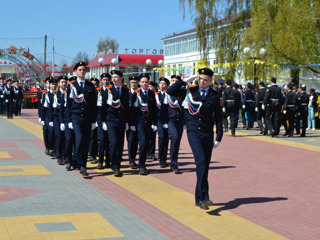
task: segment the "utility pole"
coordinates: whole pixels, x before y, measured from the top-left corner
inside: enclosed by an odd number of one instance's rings
[[[46,55],[47,41],[47,35],[45,35],[44,46],[44,64],[46,70]]]

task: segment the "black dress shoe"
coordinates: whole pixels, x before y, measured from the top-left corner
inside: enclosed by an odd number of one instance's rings
[[[57,161],[58,165],[63,165],[62,160],[60,157]]]
[[[97,167],[97,169],[104,169],[103,164],[99,163]]]
[[[176,172],[176,174],[180,172],[178,166],[177,165],[173,165],[172,167],[171,165],[171,169],[175,174]]]
[[[89,175],[86,170],[86,169],[82,167],[80,170],[80,174],[84,176],[88,176]]]
[[[49,156],[53,157],[54,155],[54,151],[49,151]]]
[[[164,161],[160,161],[160,163],[159,163],[161,168],[163,168],[168,167],[168,163]]]
[[[97,159],[95,159],[90,163],[94,164],[98,164],[99,162],[99,160]]]
[[[209,207],[208,206],[204,206],[202,203],[202,201],[198,202],[197,203],[196,201],[195,206],[199,207],[204,210],[209,210]]]
[[[117,177],[122,176],[122,172],[118,169],[114,169],[113,171],[113,175]]]
[[[201,205],[204,207],[212,206],[213,204],[213,202],[211,200],[207,199],[202,201],[201,200]]]
[[[88,161],[94,161],[96,159],[92,156],[89,156]]]
[[[264,130],[262,130],[261,129],[260,134],[264,134]]]
[[[45,152],[46,155],[49,155],[49,149],[46,149]]]
[[[139,174],[142,175],[148,175],[148,172],[146,168],[144,167],[143,167],[139,169]]]
[[[130,164],[129,162],[129,167],[132,169],[137,169],[138,167],[138,166],[135,162],[131,162]]]
[[[71,171],[71,164],[69,162],[66,166],[66,170],[69,171]]]

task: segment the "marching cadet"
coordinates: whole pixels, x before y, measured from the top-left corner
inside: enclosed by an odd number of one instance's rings
[[[15,116],[21,115],[21,109],[23,97],[22,89],[20,85],[19,87],[19,81],[17,80],[13,82],[14,91],[15,95],[14,110]]]
[[[266,124],[270,135],[273,137],[277,136],[279,134],[280,126],[280,117],[283,99],[283,96],[281,92],[281,88],[276,84],[276,78],[272,77],[271,80],[271,86],[267,89],[264,101],[263,108],[265,105],[266,109]]]
[[[163,77],[160,77],[159,82],[159,92],[156,92],[155,99],[156,99],[156,103],[158,110],[158,122],[157,126],[158,132],[158,139],[159,159],[160,167],[167,164],[168,142],[169,142],[168,127],[168,123],[169,119],[168,114],[168,105],[166,92],[168,87],[170,83],[168,79]]]
[[[113,85],[109,85],[107,88],[107,101],[106,110],[101,110],[101,115],[104,128],[108,133],[110,154],[111,160],[111,167],[113,171],[114,176],[120,176],[123,174],[120,170],[123,151],[124,143],[124,136],[125,132],[129,127],[128,122],[129,100],[129,89],[123,85],[123,74],[121,71],[111,70],[111,76]]]
[[[215,90],[219,93],[221,98],[220,98],[222,101],[222,94],[225,88],[224,89],[225,80],[223,79],[219,79],[218,82],[218,88]],[[225,132],[228,132],[228,122],[226,114],[223,111],[222,113],[222,117],[223,121],[224,129]]]
[[[268,131],[266,124],[263,127],[262,121],[262,117],[265,121],[265,109],[264,105],[262,108],[264,98],[266,93],[265,86],[264,82],[261,81],[259,84],[259,89],[256,96],[255,103],[255,110],[257,113],[257,120],[260,131],[260,134],[266,135]]]
[[[245,109],[247,113],[248,123],[247,127],[246,129],[248,130],[252,128],[253,128],[254,123],[255,119],[254,120],[255,102],[255,98],[252,85],[250,82],[247,85],[247,89],[244,93],[243,102],[243,109]]]
[[[238,106],[240,101],[240,97],[237,91],[238,90],[233,89],[232,86],[231,80],[227,80],[226,83],[227,86],[222,93],[222,110],[226,117],[230,116],[231,124],[231,132],[233,137],[235,137],[236,119],[236,113],[238,110],[237,106]],[[226,122],[226,126],[224,127],[228,128],[228,122]]]
[[[170,154],[171,170],[175,173],[179,173],[178,162],[178,155],[182,136],[183,132],[184,120],[184,116],[183,103],[184,99],[179,96],[169,95],[167,93],[168,111],[168,116],[169,120],[168,125],[168,130],[170,142]],[[180,75],[171,75],[171,86],[180,81],[183,82]],[[166,167],[168,163],[164,162],[165,163],[160,163],[160,167]],[[183,91],[184,90],[184,86],[182,86]]]
[[[300,126],[298,126],[300,123],[300,115],[299,108],[300,92],[298,90],[298,86],[294,85],[293,87],[293,91],[296,95],[297,94],[298,101],[295,117],[295,121],[294,125],[295,123],[296,134],[300,135]]]
[[[49,81],[50,85],[50,89],[48,93],[49,101],[51,105],[48,109],[49,117],[49,127],[53,127],[53,131],[52,138],[49,135],[49,139],[52,139],[53,144],[54,148],[55,155],[57,159],[57,163],[60,165],[64,165],[64,161],[62,159],[62,155],[63,145],[64,141],[61,141],[61,134],[59,114],[61,105],[61,95],[62,95],[61,91],[56,89],[57,87],[57,80],[53,79]]]
[[[139,87],[139,83],[138,78],[137,76],[132,76],[130,77],[129,78],[130,83],[129,100],[129,110],[130,108],[129,115],[129,128],[126,132],[127,142],[128,146],[129,166],[130,168],[135,169],[139,166],[135,163],[136,159],[136,158],[138,146],[138,136],[136,128],[137,128],[137,119],[132,116],[137,116],[139,109],[133,106],[136,100],[134,96],[135,96],[135,89],[136,91]]]
[[[297,96],[292,90],[293,90],[293,84],[291,83],[290,82],[287,86],[287,93],[285,94],[285,98],[283,114],[285,114],[287,117],[289,123],[288,132],[288,137],[293,137],[294,128],[295,114],[296,114],[298,97]]]
[[[306,86],[305,84],[301,84],[300,89],[300,93],[298,97],[298,106],[300,117],[298,125],[300,132],[300,118],[302,121],[302,129],[300,137],[304,137],[306,136],[306,132],[308,116],[308,110],[309,96],[306,92]]]
[[[195,194],[195,204],[201,208],[207,210],[208,206],[212,205],[212,201],[209,198],[208,172],[213,148],[217,147],[221,141],[223,133],[222,120],[222,109],[220,103],[220,94],[211,88],[210,85],[212,83],[213,71],[208,68],[203,68],[198,70],[199,76],[192,77],[183,81],[189,82],[198,77],[199,77],[199,86],[190,86],[185,89],[181,88],[185,82],[179,81],[167,89],[167,94],[186,99],[184,103],[185,113],[185,121],[187,129],[188,140],[193,153],[196,165],[197,180]],[[216,128],[217,134],[215,142],[213,134],[214,136],[213,127],[216,121]]]
[[[43,92],[42,116],[41,118],[44,122],[44,126],[46,126],[47,132],[47,137],[49,153],[49,156],[54,157],[55,153],[54,144],[54,138],[53,117],[53,102],[54,104],[53,91],[55,90],[56,86],[56,80],[52,77],[48,77],[49,87],[47,93]]]
[[[11,79],[8,79],[6,83],[6,86],[4,86],[4,90],[3,90],[5,102],[6,103],[7,119],[13,118],[14,105],[15,101],[14,87],[11,85],[12,81]]]
[[[46,123],[45,125],[44,111],[43,113],[45,100],[49,89],[49,79],[52,77],[45,78],[44,89],[39,92],[39,97],[38,110],[39,122],[42,126],[44,143],[46,149],[45,152],[46,155],[49,155],[49,148],[48,133],[48,129]]]
[[[6,104],[5,102],[4,93],[3,93],[5,86],[4,80],[1,76],[0,79],[0,115],[2,115],[3,116],[5,112],[5,104]]]
[[[239,87],[240,86],[236,83],[234,83],[233,86],[234,90],[236,90],[237,94],[237,99],[239,99],[239,101],[236,101],[236,109],[235,113],[236,111],[235,116],[236,120],[235,121],[236,123],[235,128],[239,127],[238,126],[239,116],[239,112],[241,108],[242,104],[241,90],[240,92]]]
[[[91,131],[89,147],[89,153],[88,151],[89,157],[89,161],[95,161],[93,162],[97,163],[96,157],[98,152],[98,145],[97,128],[96,128],[92,131]],[[96,90],[96,94],[98,94],[97,92],[97,88],[98,88],[100,83],[99,79],[95,78],[91,78],[90,81],[94,86]],[[98,115],[98,111],[97,109],[97,113]]]
[[[138,109],[135,122],[137,122],[137,127],[139,147],[139,175],[147,175],[148,173],[145,164],[146,160],[149,141],[153,131],[157,131],[157,114],[155,98],[155,93],[148,89],[150,80],[150,75],[144,73],[139,76],[139,84],[141,87],[135,90],[135,94],[134,98],[136,98],[135,107],[138,107]]]
[[[157,131],[152,131],[151,134],[149,141],[147,154],[148,158],[149,159],[156,160],[155,156],[156,140]],[[158,84],[154,81],[150,81],[148,89],[155,93],[158,92]]]
[[[73,129],[72,128],[71,129],[69,124],[71,121],[70,117],[66,110],[67,100],[68,96],[67,95],[67,77],[64,76],[60,81],[60,87],[62,91],[63,89],[63,94],[61,95],[60,102],[61,102],[59,115],[60,119],[60,129],[63,133],[64,131],[65,139],[65,144],[64,149],[65,147],[66,166],[66,170],[71,172],[71,168],[76,169],[78,168],[75,150],[75,138]],[[76,80],[76,77],[70,77],[69,81],[72,82]]]
[[[98,128],[97,126],[98,142],[98,152],[99,156],[98,160],[91,162],[95,164],[98,163],[97,169],[102,169],[104,168],[103,163],[106,162],[105,165],[106,169],[111,167],[110,159],[111,161],[109,146],[109,141],[107,127],[105,120],[103,123],[102,118],[102,111],[106,111],[107,106],[108,88],[106,87],[110,86],[111,80],[111,75],[108,73],[103,73],[100,77],[102,86],[97,88],[96,87],[97,93],[97,112],[98,110],[97,116],[97,120]]]
[[[80,168],[80,174],[84,176],[88,176],[89,175],[86,170],[87,159],[90,136],[91,131],[96,128],[96,120],[97,102],[95,89],[92,83],[85,79],[86,70],[86,66],[85,62],[80,62],[75,65],[74,70],[78,78],[74,81],[69,82],[67,89],[67,102],[66,111],[69,116],[68,118],[71,122],[68,123],[69,127],[74,130],[75,138],[75,152],[77,160],[78,167]]]

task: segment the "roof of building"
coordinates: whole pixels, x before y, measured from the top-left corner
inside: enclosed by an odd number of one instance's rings
[[[164,59],[164,55],[160,55],[148,54],[149,55],[143,54],[118,54],[118,58],[119,64],[126,64],[130,63],[135,64],[146,64],[146,60],[149,59],[151,60],[153,64],[158,64],[158,61]],[[105,59],[104,60],[103,65],[111,65],[111,60],[117,56],[117,54],[112,54],[114,55],[109,55],[101,58]],[[95,58],[90,61],[88,65],[91,67],[99,66],[101,65],[98,60],[99,60],[99,58]]]

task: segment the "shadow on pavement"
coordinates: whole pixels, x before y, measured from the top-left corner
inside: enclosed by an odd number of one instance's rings
[[[220,212],[228,210],[237,208],[242,205],[247,204],[262,203],[274,201],[288,200],[288,198],[280,197],[273,198],[263,197],[252,197],[250,198],[237,198],[233,200],[226,203],[218,203],[212,204],[215,206],[224,205],[224,206],[214,210],[207,212],[209,215],[220,216]]]

